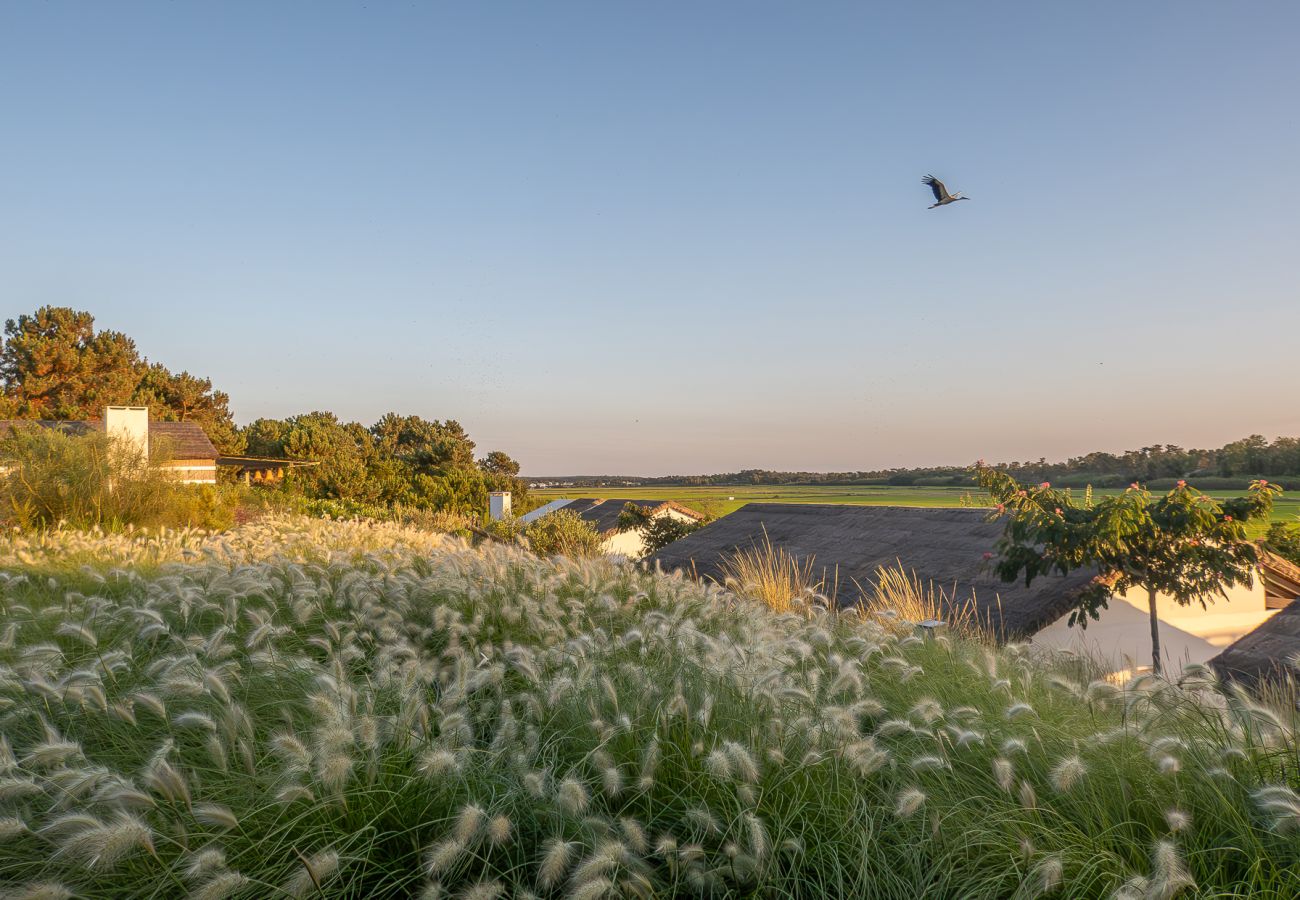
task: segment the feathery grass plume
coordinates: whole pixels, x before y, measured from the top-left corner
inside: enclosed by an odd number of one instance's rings
[[[1149,896],[1150,884],[1147,878],[1140,875],[1129,877],[1111,896],[1109,900],[1145,900]]]
[[[770,851],[770,840],[767,829],[760,817],[751,812],[746,812],[743,816],[748,834],[750,853],[754,859],[761,862],[766,859]]]
[[[841,752],[841,757],[850,768],[861,777],[865,777],[875,772],[889,762],[890,756],[887,752],[877,747],[874,741],[870,737],[845,746]]]
[[[521,779],[524,788],[528,795],[536,799],[540,799],[545,795],[546,789],[546,774],[541,771],[527,771]]]
[[[567,873],[575,852],[580,847],[577,843],[565,841],[561,838],[555,837],[547,840],[543,847],[543,853],[539,868],[538,881],[539,885],[544,888],[551,888],[560,882]]]
[[[46,740],[34,746],[22,760],[22,766],[29,768],[50,768],[63,765],[70,759],[79,759],[84,757],[81,745],[76,742],[63,739]]]
[[[424,859],[425,871],[433,876],[447,872],[459,861],[466,851],[465,842],[452,838],[432,845],[426,852]]]
[[[33,882],[17,887],[3,891],[0,896],[4,900],[72,900],[76,895],[72,890],[59,883],[47,881]]]
[[[1191,825],[1191,816],[1186,812],[1175,808],[1171,808],[1165,811],[1164,816],[1165,821],[1168,828],[1171,832],[1179,832],[1188,829]]]
[[[1019,787],[1019,801],[1021,806],[1025,809],[1030,810],[1037,809],[1038,805],[1037,795],[1031,783],[1026,780],[1021,780]]]
[[[723,750],[717,749],[709,753],[705,761],[705,768],[712,777],[718,780],[730,780],[732,773],[732,761]]]
[[[1251,795],[1261,813],[1267,818],[1269,825],[1273,830],[1284,833],[1300,829],[1300,795],[1285,785],[1271,785],[1257,789]]]
[[[907,818],[913,815],[923,806],[927,798],[923,792],[916,788],[909,788],[900,792],[897,797],[894,812],[898,818]]]
[[[217,873],[195,889],[189,896],[189,900],[224,900],[242,892],[251,885],[250,879],[240,873],[231,871],[225,871]]]
[[[489,843],[495,847],[501,846],[507,843],[510,839],[512,831],[512,825],[509,819],[503,815],[496,815],[488,822],[486,828],[486,833]]]
[[[44,837],[51,839],[65,837],[70,834],[101,826],[101,820],[87,812],[74,812],[59,816],[49,821],[39,829],[39,833]]]
[[[1087,774],[1087,768],[1080,758],[1072,755],[1063,759],[1054,766],[1049,776],[1053,787],[1056,791],[1063,793],[1071,791]]]
[[[494,881],[479,882],[468,887],[458,895],[461,900],[496,900],[505,894],[505,888],[500,881]]]
[[[913,771],[925,771],[942,770],[948,767],[948,762],[941,757],[933,755],[925,755],[914,758],[910,763],[910,766]]]
[[[563,812],[570,815],[580,815],[586,811],[590,802],[590,797],[584,785],[576,778],[570,775],[565,777],[560,783],[557,789],[556,799],[558,805]]]
[[[27,823],[21,818],[14,816],[8,816],[4,817],[0,817],[0,841],[4,841],[19,835],[27,833],[29,830]]]
[[[687,821],[694,825],[696,829],[706,834],[715,835],[722,832],[722,824],[710,810],[703,806],[696,806],[687,810],[684,816]]]
[[[1004,713],[1004,718],[1010,722],[1021,716],[1031,716],[1035,715],[1035,711],[1032,705],[1022,702],[1018,702],[1009,706]]]
[[[750,750],[738,742],[732,741],[727,741],[722,745],[724,750],[735,774],[741,780],[752,784],[758,782],[760,778],[760,769],[758,764]]]
[[[643,855],[648,852],[649,846],[645,832],[640,823],[631,817],[620,817],[619,822],[619,828],[625,842],[634,854]]]
[[[210,846],[190,854],[185,860],[184,876],[190,880],[197,880],[210,874],[226,869],[226,854],[219,848]]]
[[[675,859],[678,849],[678,841],[671,835],[666,834],[660,836],[655,845],[654,850],[655,855],[668,859]]]
[[[1031,881],[1029,885],[1028,896],[1037,897],[1056,892],[1062,887],[1064,872],[1063,862],[1058,855],[1050,855],[1040,861],[1031,874]]]
[[[992,762],[992,769],[995,782],[1002,791],[1011,793],[1014,783],[1014,767],[1010,760],[1002,757],[997,757]]]
[[[1028,746],[1026,740],[1016,737],[1005,740],[1001,747],[1001,752],[1003,756],[1009,757],[1017,753],[1024,754],[1028,754]]]
[[[1230,745],[1222,748],[1219,753],[1220,759],[1224,762],[1244,762],[1249,759],[1249,755],[1246,750],[1240,747]]]
[[[628,857],[628,848],[621,841],[609,840],[598,845],[592,853],[578,863],[570,878],[575,888],[616,870]]]
[[[1181,761],[1176,757],[1168,755],[1163,755],[1156,758],[1155,762],[1157,770],[1162,774],[1177,774],[1181,769]]]
[[[96,648],[100,644],[94,632],[83,624],[71,622],[65,622],[54,631],[55,636],[71,638],[91,648]]]
[[[187,781],[170,763],[164,755],[170,748],[166,748],[152,759],[143,776],[144,784],[155,793],[170,801],[190,805],[190,793]]]
[[[205,803],[194,805],[192,812],[195,820],[202,824],[218,828],[231,830],[237,829],[239,825],[238,820],[230,808],[224,805],[215,803]]]
[[[610,797],[616,797],[623,791],[623,777],[621,771],[618,766],[611,763],[601,768],[602,787],[605,794]]]
[[[142,820],[121,811],[110,821],[81,829],[71,833],[63,840],[59,852],[76,859],[93,870],[110,869],[124,857],[137,850],[143,850],[155,855],[152,830]]]
[[[153,693],[139,691],[130,696],[133,705],[141,707],[151,712],[159,718],[165,719],[167,715],[165,702]]]
[[[914,724],[909,721],[900,719],[891,719],[880,724],[875,731],[876,737],[890,737],[913,733],[915,729]]]
[[[908,713],[909,718],[918,719],[926,725],[932,724],[944,715],[943,707],[936,700],[926,697],[917,702]]]
[[[463,766],[463,755],[448,749],[435,748],[427,751],[421,756],[416,769],[427,777],[435,780],[446,775],[460,774]]]
[[[331,752],[317,759],[316,771],[317,777],[325,788],[332,793],[340,793],[352,774],[357,760],[345,752]]]
[[[597,900],[614,894],[616,887],[615,883],[605,876],[600,876],[576,886],[567,896],[568,900]]]
[[[203,712],[190,710],[173,717],[172,723],[175,728],[194,728],[216,732],[218,727],[212,717]]]
[[[298,784],[289,784],[276,791],[275,802],[285,805],[289,805],[298,801],[315,802],[315,796],[309,788]]]
[[[1152,853],[1153,870],[1146,896],[1152,900],[1170,900],[1185,889],[1194,889],[1197,884],[1186,867],[1175,843],[1170,840],[1158,840],[1154,845]]]
[[[323,886],[338,872],[340,859],[338,853],[332,849],[318,852],[307,858],[300,857],[302,865],[282,888],[287,895],[298,900],[313,894],[323,895]]]
[[[32,779],[24,777],[6,777],[0,779],[0,802],[6,802],[35,796],[43,793],[43,789]]]
[[[487,815],[483,809],[476,804],[471,803],[463,806],[458,815],[453,830],[453,839],[463,844],[468,844],[478,836],[486,823]]]

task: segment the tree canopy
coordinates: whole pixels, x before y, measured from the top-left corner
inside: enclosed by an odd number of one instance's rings
[[[1155,594],[1166,594],[1183,606],[1197,601],[1203,606],[1224,595],[1229,586],[1251,583],[1260,550],[1245,532],[1248,520],[1267,517],[1279,487],[1264,480],[1254,481],[1247,496],[1218,502],[1182,481],[1161,497],[1134,482],[1126,492],[1091,503],[1078,503],[1071,491],[1052,487],[1048,481],[1035,486],[1022,484],[1006,472],[979,463],[975,477],[997,503],[994,515],[1007,521],[993,569],[1005,581],[1024,578],[1026,585],[1043,575],[1093,569],[1099,573],[1076,598],[1069,624],[1081,624],[1098,617],[1110,597],[1140,586],[1148,595],[1153,647],[1153,671],[1161,671]]]
[[[3,414],[12,418],[81,420],[101,417],[106,405],[147,405],[153,418],[165,421],[195,421],[222,453],[239,453],[244,445],[230,412],[228,395],[214,389],[210,380],[183,371],[176,375],[159,363],[150,364],[139,352],[133,340],[120,332],[95,329],[92,314],[65,307],[48,306],[6,322],[4,343],[0,350],[0,396],[3,400]]]

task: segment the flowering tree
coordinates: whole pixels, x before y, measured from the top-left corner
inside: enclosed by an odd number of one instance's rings
[[[1004,472],[979,462],[975,476],[996,502],[995,517],[1008,520],[993,564],[997,575],[1007,582],[1023,576],[1027,585],[1040,575],[1094,568],[1100,573],[1077,598],[1068,624],[1085,626],[1088,618],[1096,619],[1110,597],[1139,586],[1148,594],[1154,672],[1161,670],[1156,594],[1164,593],[1183,606],[1197,601],[1204,607],[1231,586],[1251,583],[1259,548],[1248,539],[1245,526],[1249,520],[1267,517],[1280,487],[1262,480],[1251,483],[1248,495],[1219,502],[1193,489],[1184,481],[1158,498],[1135,482],[1122,494],[1086,504],[1076,503],[1071,493],[1044,482],[1035,487],[1021,484]]]

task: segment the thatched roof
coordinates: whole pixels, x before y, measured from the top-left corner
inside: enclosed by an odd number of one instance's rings
[[[193,421],[176,422],[150,421],[149,426],[150,443],[161,439],[163,447],[172,458],[180,460],[185,459],[209,459],[214,460],[220,455],[201,427]]]
[[[1300,567],[1284,558],[1265,549],[1261,549],[1260,558],[1260,573],[1265,589],[1265,604],[1267,608],[1284,608],[1300,597]]]
[[[1073,596],[1093,578],[1091,572],[1037,578],[1029,589],[1022,582],[1004,583],[991,572],[984,553],[992,552],[1004,526],[987,520],[987,512],[977,509],[934,509],[813,504],[749,504],[653,554],[648,560],[669,571],[679,569],[721,582],[723,562],[733,553],[761,546],[765,538],[802,561],[812,556],[814,571],[829,587],[834,586],[837,603],[850,606],[874,588],[878,568],[899,565],[939,591],[949,607],[971,603],[985,626],[1004,639],[1026,639],[1070,610]]]
[[[1231,644],[1210,661],[1210,665],[1223,677],[1250,684],[1286,673],[1293,675],[1300,674],[1300,601],[1295,601],[1272,616],[1255,629]]]
[[[201,427],[193,421],[174,422],[149,420],[148,425],[150,443],[161,441],[161,445],[173,459],[182,460],[198,459],[215,460],[219,454]],[[11,428],[31,428],[35,427],[59,430],[71,435],[80,435],[103,430],[103,420],[73,421],[43,420],[0,420],[0,435],[7,434]]]

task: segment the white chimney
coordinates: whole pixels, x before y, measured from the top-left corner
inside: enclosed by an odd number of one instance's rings
[[[105,430],[109,437],[121,441],[124,445],[133,447],[147,460],[149,452],[148,407],[110,406],[105,409],[104,422]]]
[[[509,518],[511,517],[511,493],[507,491],[502,492],[490,492],[489,497],[489,516],[491,520],[497,521]]]

